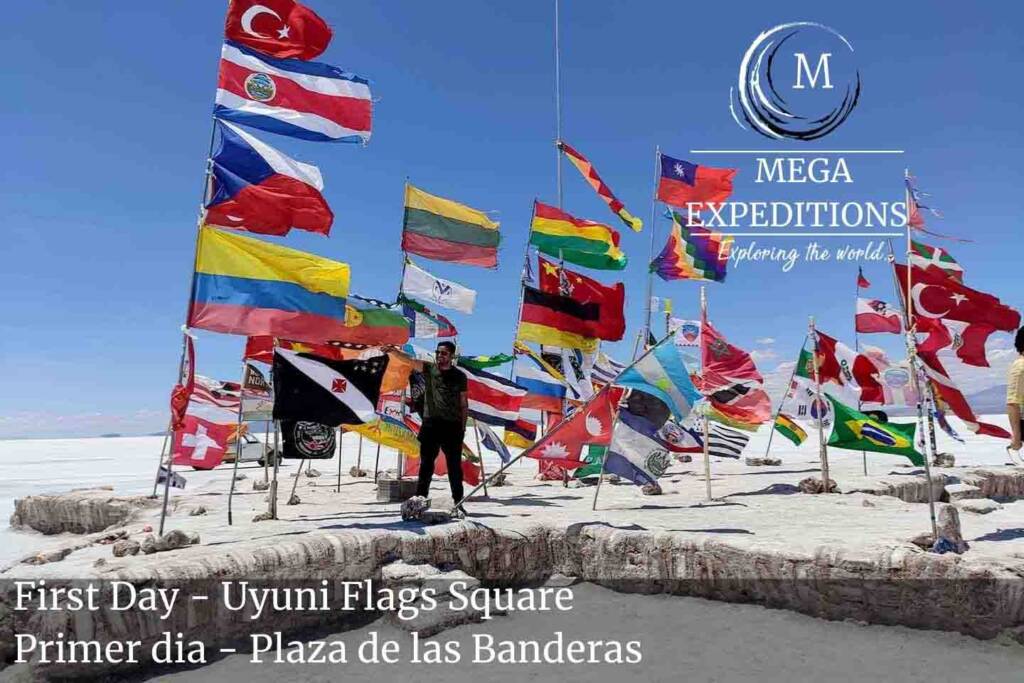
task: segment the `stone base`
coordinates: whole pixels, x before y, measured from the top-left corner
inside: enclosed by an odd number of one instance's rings
[[[377,481],[377,500],[380,502],[399,502],[407,500],[415,495],[417,486],[417,479],[396,479],[381,477]]]

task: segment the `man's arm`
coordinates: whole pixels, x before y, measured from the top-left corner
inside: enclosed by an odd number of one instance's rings
[[[468,418],[468,392],[464,390],[459,393],[460,409],[460,416],[463,430],[465,432]]]
[[[1022,446],[1022,440],[1021,425],[1021,409],[1020,404],[1015,403],[1007,404],[1007,413],[1013,438],[1010,447],[1014,450],[1020,450]]]
[[[1014,450],[1020,450],[1022,445],[1021,420],[1021,403],[1024,392],[1024,373],[1018,360],[1011,365],[1008,379],[1007,394],[1007,413],[1013,438],[1010,447]]]

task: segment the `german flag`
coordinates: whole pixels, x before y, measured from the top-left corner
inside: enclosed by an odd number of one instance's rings
[[[600,321],[600,306],[595,303],[582,303],[557,294],[547,293],[524,285],[518,339],[522,341],[576,349],[586,352],[596,351],[599,342],[595,331]]]

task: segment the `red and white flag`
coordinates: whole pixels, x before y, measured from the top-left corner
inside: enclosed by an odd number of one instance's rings
[[[185,348],[180,380],[172,389],[170,400],[171,415],[170,428],[173,432],[180,429],[185,419],[187,409],[195,387],[195,358],[192,337],[185,334]]]
[[[191,398],[193,402],[210,405],[230,411],[237,411],[241,403],[241,386],[237,383],[212,379],[201,375],[195,375],[195,387]]]
[[[467,378],[467,398],[469,415],[487,424],[505,427],[512,425],[519,419],[519,412],[528,389],[494,374],[462,366],[457,367]]]
[[[187,466],[205,470],[212,469],[221,463],[228,447],[228,441],[235,432],[236,428],[235,424],[219,424],[190,415],[186,415],[181,428],[175,431],[172,444],[172,456],[174,465]]]
[[[902,331],[901,317],[899,312],[884,301],[873,299],[857,298],[855,322],[856,331],[860,333],[898,333]]]
[[[313,59],[324,51],[332,38],[332,31],[325,21],[310,9],[292,0],[230,0],[225,25],[226,38],[276,58],[293,58],[303,60]]]
[[[583,447],[589,445],[608,445],[611,440],[613,423],[623,391],[620,387],[611,387],[601,391],[594,398],[577,409],[573,414],[548,431],[525,455],[532,458],[555,462],[568,469],[573,469],[586,464],[581,456]]]
[[[1004,429],[996,425],[985,423],[979,421],[962,393],[953,382],[935,352],[923,350],[920,344],[917,349],[917,355],[922,361],[923,370],[931,383],[936,395],[936,399],[940,409],[948,407],[954,414],[966,423],[968,427],[973,433],[1009,439],[1011,435]]]

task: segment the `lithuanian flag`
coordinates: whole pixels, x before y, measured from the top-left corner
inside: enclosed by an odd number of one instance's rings
[[[807,432],[789,416],[781,413],[779,413],[775,421],[774,426],[775,430],[788,439],[799,447],[807,438]]]
[[[530,243],[544,253],[578,265],[601,270],[623,270],[628,260],[619,247],[619,233],[608,226],[584,219],[579,219],[554,207],[535,201],[533,218],[531,224]]]
[[[444,198],[432,195],[407,183],[405,193],[405,206],[402,245],[404,251],[422,256],[430,259],[492,268],[497,266],[497,249],[500,239],[498,222],[493,221],[483,212]]]

